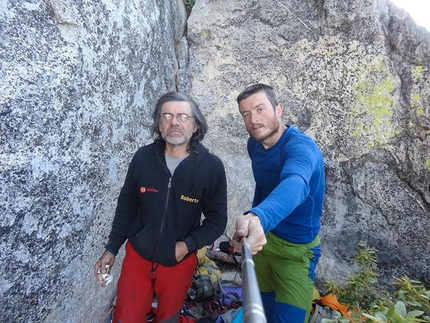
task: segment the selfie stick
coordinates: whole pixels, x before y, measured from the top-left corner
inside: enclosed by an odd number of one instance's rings
[[[244,237],[242,240],[242,290],[243,322],[250,323],[265,323],[267,322],[262,304],[261,297],[257,281],[253,259],[247,239]]]

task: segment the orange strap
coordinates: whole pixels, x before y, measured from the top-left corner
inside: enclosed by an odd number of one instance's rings
[[[342,304],[337,300],[337,296],[334,294],[328,294],[325,296],[321,296],[320,299],[321,303],[325,306],[328,306],[334,310],[335,310],[339,311],[342,315],[350,319],[352,319],[347,306]]]

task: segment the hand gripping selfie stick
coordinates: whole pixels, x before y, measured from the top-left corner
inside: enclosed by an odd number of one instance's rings
[[[245,237],[241,239],[242,243],[242,295],[243,317],[243,322],[250,323],[265,323],[267,322],[262,304],[260,292],[258,286],[253,259],[247,239]]]

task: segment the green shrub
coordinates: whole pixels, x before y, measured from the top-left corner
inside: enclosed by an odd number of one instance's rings
[[[401,278],[394,277],[395,281],[395,290],[392,295],[384,288],[377,286],[378,281],[376,272],[377,268],[377,249],[368,247],[365,242],[360,241],[357,255],[351,259],[358,267],[357,272],[350,274],[343,285],[331,280],[324,285],[326,292],[336,294],[339,302],[347,306],[351,310],[352,322],[364,322],[368,323],[375,322],[393,323],[414,322],[430,322],[430,291],[425,288],[419,281],[412,280],[405,276]],[[340,317],[333,320],[326,320],[326,322],[345,322],[346,317]]]

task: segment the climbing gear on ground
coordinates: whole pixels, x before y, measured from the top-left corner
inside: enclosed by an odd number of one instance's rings
[[[337,311],[332,309],[328,306],[321,305],[323,304],[317,300],[314,300],[312,304],[312,308],[308,323],[321,323],[323,319],[328,319],[332,320],[336,319],[336,313]],[[340,313],[337,315],[340,316]]]
[[[192,285],[188,292],[188,297],[192,300],[197,301],[201,301],[210,297],[214,296],[221,288],[222,279],[220,270],[213,260],[210,259],[206,254],[207,247],[203,247],[203,248],[199,250],[197,254],[198,264],[193,276],[192,281]]]

